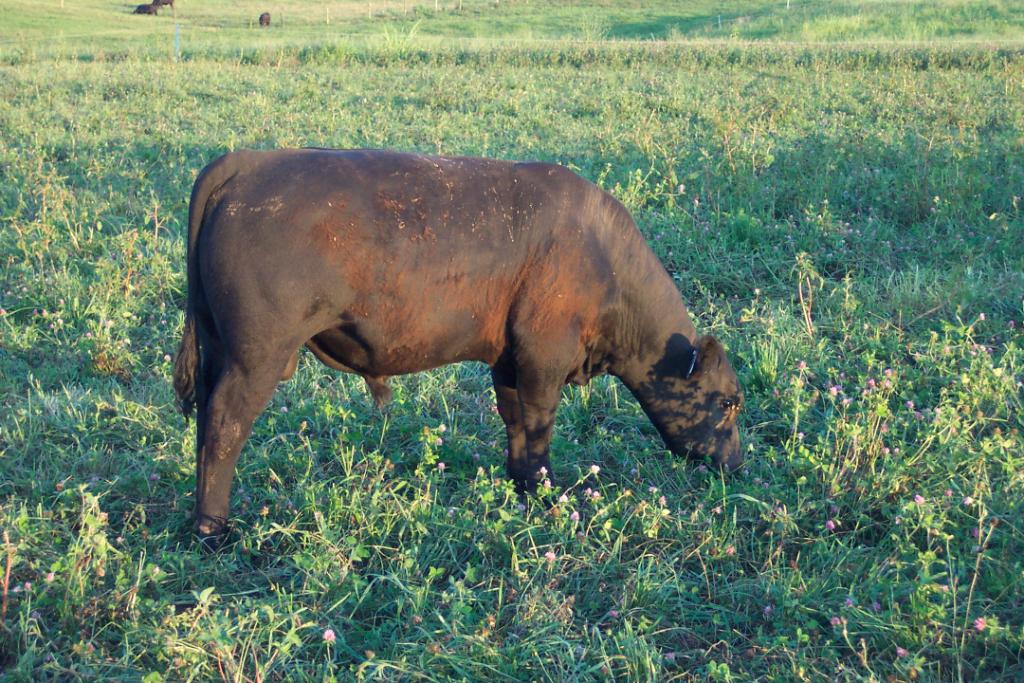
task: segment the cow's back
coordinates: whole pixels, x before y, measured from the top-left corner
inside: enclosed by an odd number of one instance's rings
[[[239,156],[240,171],[212,197],[202,243],[204,277],[221,278],[220,287],[246,297],[256,290],[276,308],[302,306],[353,322],[363,343],[375,349],[381,374],[398,374],[457,360],[474,359],[492,362],[506,348],[510,314],[516,305],[528,310],[537,324],[548,324],[573,315],[593,327],[614,286],[603,240],[597,238],[592,217],[601,207],[603,193],[568,170],[555,165],[466,158],[447,158],[379,151],[313,150],[246,152]]]

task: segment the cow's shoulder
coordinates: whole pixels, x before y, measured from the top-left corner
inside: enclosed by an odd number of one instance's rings
[[[512,165],[512,179],[522,197],[538,200],[545,204],[568,207],[573,206],[577,207],[594,202],[601,191],[589,181],[562,165],[545,162],[520,162]]]
[[[523,181],[549,187],[560,186],[578,187],[582,188],[590,183],[574,172],[566,167],[556,163],[536,161],[515,162],[512,167],[513,176],[518,181]]]

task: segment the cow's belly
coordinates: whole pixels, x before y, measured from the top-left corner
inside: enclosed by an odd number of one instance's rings
[[[374,312],[361,307],[341,313],[340,323],[315,335],[308,345],[326,365],[368,376],[389,376],[413,373],[465,360],[482,361],[493,366],[504,347],[504,326],[495,324],[473,312],[472,308],[458,309],[449,305],[438,304],[428,310],[413,311],[384,306]]]

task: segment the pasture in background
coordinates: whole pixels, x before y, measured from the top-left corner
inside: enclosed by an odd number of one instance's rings
[[[429,47],[485,43],[544,44],[553,41],[750,41],[780,43],[950,42],[1017,41],[1024,32],[1024,17],[1019,0],[903,0],[775,1],[743,0],[679,2],[675,0],[553,0],[329,0],[321,3],[304,0],[177,0],[172,7],[161,7],[158,17],[131,15],[137,3],[111,0],[8,0],[0,54],[55,55],[102,58],[114,55],[192,55],[243,56],[250,51],[278,51],[279,55],[316,48],[358,48],[366,44],[390,47]],[[269,28],[259,28],[259,15],[267,11],[272,16]]]
[[[177,1],[181,59],[173,60],[173,15],[133,16],[128,3],[11,0],[0,42],[0,666],[11,679],[388,680],[984,680],[1021,678],[1024,576],[1021,322],[1024,318],[1024,50],[1020,2],[868,2],[696,3],[507,2],[347,3]],[[180,337],[187,197],[198,169],[229,148],[303,146],[387,148],[561,162],[621,198],[678,284],[699,329],[724,341],[747,393],[743,427],[749,465],[730,478],[670,456],[628,392],[610,377],[565,390],[551,451],[559,505],[519,504],[503,474],[504,433],[484,366],[466,364],[395,380],[396,402],[381,415],[356,377],[333,373],[304,354],[296,377],[281,386],[241,455],[233,505],[237,541],[217,555],[203,555],[191,539],[194,429],[174,407],[169,361]],[[254,25],[264,9],[274,15],[270,29]]]

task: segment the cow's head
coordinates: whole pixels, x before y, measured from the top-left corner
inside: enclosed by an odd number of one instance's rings
[[[701,336],[692,344],[680,335],[674,335],[667,344],[663,356],[648,369],[646,379],[636,387],[630,387],[671,451],[676,454],[698,459],[707,457],[717,466],[732,470],[742,464],[743,458],[736,421],[744,400],[736,375],[720,343],[712,336]]]

